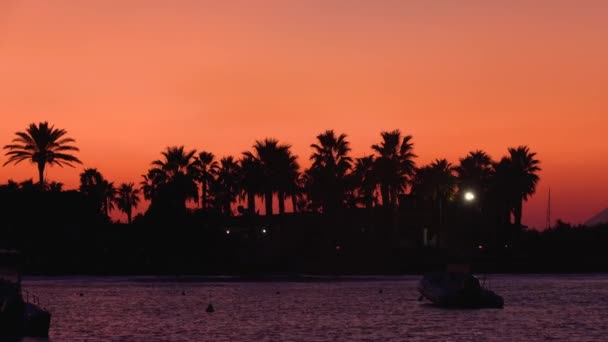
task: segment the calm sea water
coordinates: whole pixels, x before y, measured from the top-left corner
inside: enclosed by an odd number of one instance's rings
[[[49,341],[56,341],[535,341],[556,340],[579,341],[608,341],[608,275],[495,275],[489,277],[491,288],[505,298],[505,309],[461,310],[445,310],[417,301],[417,276],[366,278],[335,281],[279,282],[183,281],[165,278],[142,277],[138,278],[117,277],[28,278],[23,287],[41,296],[44,304],[53,314]],[[210,300],[217,311],[211,314],[204,312]]]

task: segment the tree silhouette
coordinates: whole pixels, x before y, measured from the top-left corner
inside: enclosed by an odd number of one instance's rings
[[[214,180],[215,175],[219,166],[215,158],[214,154],[206,151],[201,151],[195,159],[193,166],[196,172],[196,178],[201,184],[201,208],[206,209],[208,205],[208,191],[210,183]]]
[[[372,149],[378,154],[375,164],[376,173],[380,183],[382,202],[384,207],[389,208],[396,208],[398,194],[405,191],[408,181],[413,175],[415,171],[415,165],[414,158],[417,157],[413,152],[412,136],[408,135],[402,138],[399,129],[394,131],[381,133],[382,143],[372,145]]]
[[[80,175],[80,185],[79,190],[93,202],[98,212],[109,218],[110,210],[114,209],[114,199],[116,194],[116,190],[113,183],[106,180],[98,170],[94,168],[86,168]]]
[[[445,214],[445,210],[448,200],[452,199],[455,191],[457,177],[454,175],[455,167],[445,159],[437,159],[429,165],[417,169],[416,173],[413,179],[412,189],[412,193],[416,196],[430,200],[434,203],[437,210],[437,216],[438,220],[436,230],[438,238],[437,240],[439,245],[441,232],[444,228]]]
[[[264,195],[265,207],[267,216],[273,215],[273,194],[277,192],[279,199],[279,207],[284,210],[284,194],[288,191],[289,181],[294,179],[293,174],[293,169],[297,170],[299,167],[295,161],[296,157],[291,155],[289,145],[279,144],[278,140],[274,139],[266,139],[262,141],[256,141],[253,147],[253,152],[247,151],[243,153],[245,159],[249,159],[248,163],[258,163],[259,170],[261,174],[260,182],[261,190]]]
[[[139,190],[135,188],[133,183],[122,183],[117,190],[117,194],[115,199],[118,209],[127,214],[128,224],[132,224],[132,213],[133,209],[137,207],[140,201],[139,194]]]
[[[262,184],[265,180],[260,161],[255,157],[245,152],[242,159],[240,161],[241,175],[240,184],[240,188],[242,192],[242,196],[247,198],[247,209],[250,214],[256,214],[255,196],[264,194]]]
[[[538,166],[541,162],[536,158],[536,152],[531,152],[527,146],[520,146],[516,148],[508,148],[509,154],[508,159],[511,165],[510,170],[511,171],[510,184],[514,193],[514,197],[516,201],[513,209],[514,223],[516,227],[521,227],[521,223],[523,202],[527,201],[528,197],[534,194],[536,190],[536,186],[539,180],[538,172],[542,169]]]
[[[458,176],[459,192],[468,191],[472,191],[478,199],[478,202],[483,205],[493,173],[493,162],[489,155],[483,151],[479,150],[470,153],[464,158],[460,158],[459,164],[455,169]]]
[[[367,210],[371,209],[376,200],[377,179],[374,168],[374,156],[367,156],[365,157],[355,159],[353,171],[351,174],[352,183],[356,193],[355,198],[356,202],[364,205]]]
[[[104,184],[105,180],[100,172],[95,168],[86,168],[80,175],[80,182],[79,191],[92,201],[98,213],[104,212],[105,193]]]
[[[276,180],[277,184],[277,193],[278,197],[279,213],[282,214],[285,212],[285,206],[284,202],[287,195],[292,196],[292,204],[293,202],[293,197],[297,195],[298,191],[299,169],[299,165],[297,162],[297,156],[291,154],[290,145],[282,145],[286,148],[280,149],[279,154],[277,157],[277,162],[278,176]],[[296,210],[294,206],[293,210]]]
[[[347,186],[346,177],[351,168],[352,159],[349,155],[350,149],[346,134],[336,135],[333,130],[328,130],[323,133],[316,136],[318,143],[312,144],[313,152],[309,159],[313,162],[311,167],[307,172],[308,183],[307,185],[309,195],[314,207],[318,207],[322,208],[323,212],[330,212],[334,211],[343,205],[345,195]]]
[[[44,173],[46,165],[68,166],[73,167],[72,163],[81,163],[81,161],[69,152],[80,151],[76,146],[70,145],[76,141],[71,138],[65,137],[67,131],[63,129],[55,129],[54,126],[49,126],[48,122],[42,122],[38,124],[33,123],[27,128],[25,132],[16,132],[17,137],[13,139],[13,143],[3,147],[9,151],[5,154],[10,158],[3,164],[6,165],[11,163],[18,164],[22,161],[28,160],[37,165],[38,171],[40,188],[44,189]]]
[[[163,210],[175,210],[183,214],[186,210],[186,201],[189,199],[198,200],[198,189],[195,182],[196,172],[194,165],[194,159],[195,151],[185,151],[183,146],[168,147],[161,153],[163,158],[152,162],[153,167],[144,177],[142,188],[145,196],[150,196],[153,205]]]
[[[212,184],[211,188],[216,205],[216,208],[220,209],[225,215],[229,216],[232,214],[231,203],[235,201],[238,195],[241,175],[240,174],[240,168],[238,164],[232,156],[221,158],[217,172],[217,179]]]

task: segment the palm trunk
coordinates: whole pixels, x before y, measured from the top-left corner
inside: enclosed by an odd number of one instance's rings
[[[391,209],[395,209],[397,204],[397,194],[398,192],[396,187],[392,187],[390,193],[390,203]]]
[[[522,199],[519,199],[516,204],[515,208],[514,209],[514,220],[515,228],[519,230],[521,229],[521,224],[523,201]]]
[[[292,205],[292,209],[293,213],[297,213],[297,196],[293,194],[291,196]]]
[[[384,208],[388,208],[390,204],[389,193],[389,189],[387,185],[382,185],[381,187],[381,191],[382,203]]]
[[[227,216],[231,216],[232,212],[231,211],[231,203],[229,201],[225,201],[227,202],[224,205],[224,211]]]
[[[131,225],[132,221],[132,210],[127,210],[127,214],[128,224]]]
[[[206,209],[207,205],[207,182],[206,180],[202,182],[202,188],[201,205],[202,209]]]
[[[285,202],[284,204],[285,197],[283,193],[279,191],[278,196],[279,214],[284,214],[285,210]]]
[[[253,192],[248,192],[247,195],[248,206],[247,208],[250,214],[254,215],[256,213],[255,208],[255,193]]]
[[[42,191],[43,190],[45,189],[44,182],[44,175],[45,163],[43,162],[38,162],[39,183],[39,185]]]
[[[273,201],[273,196],[272,192],[266,192],[265,195],[265,200],[266,216],[272,216],[273,214],[273,206],[272,199]]]

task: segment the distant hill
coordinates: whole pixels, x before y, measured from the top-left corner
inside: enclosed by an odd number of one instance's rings
[[[587,226],[593,226],[598,225],[604,223],[608,223],[608,208],[606,208],[585,222],[586,227]]]

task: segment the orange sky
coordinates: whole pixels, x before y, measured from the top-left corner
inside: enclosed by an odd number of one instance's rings
[[[177,144],[222,155],[238,155],[256,140],[271,136],[292,145],[305,167],[315,135],[328,128],[349,134],[355,157],[371,153],[369,146],[379,140],[379,131],[397,129],[413,136],[419,165],[444,157],[455,163],[471,149],[483,149],[498,159],[511,146],[526,144],[538,153],[543,169],[537,195],[525,206],[523,220],[531,226],[544,227],[548,187],[552,193],[552,217],[579,223],[608,205],[608,96],[608,1],[502,1],[444,1],[272,0],[268,1],[128,0],[1,0],[0,11],[0,145],[9,143],[15,131],[22,130],[31,122],[46,120],[68,131],[80,148],[84,167],[96,167],[113,182],[140,181],[140,176],[166,146]],[[0,182],[36,177],[36,169],[27,165],[0,167]],[[48,177],[76,188],[81,169],[54,168],[47,170]]]

